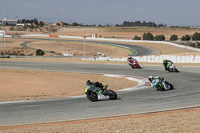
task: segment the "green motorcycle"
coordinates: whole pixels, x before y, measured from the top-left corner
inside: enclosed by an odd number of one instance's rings
[[[170,72],[180,72],[178,70],[172,62],[171,62],[167,64],[167,70]]]
[[[115,100],[117,99],[117,95],[116,92],[115,92],[112,90],[104,90],[98,87],[93,86],[89,86],[91,87],[85,89],[85,93],[88,99],[88,100],[93,101],[91,102],[97,101],[100,99],[98,98],[102,96],[106,97],[109,97],[110,100]]]

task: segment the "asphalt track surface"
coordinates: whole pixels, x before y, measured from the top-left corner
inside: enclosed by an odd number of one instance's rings
[[[178,73],[173,73],[165,72],[162,66],[143,66],[142,65],[143,69],[136,69],[132,70],[128,65],[88,64],[72,63],[63,63],[19,62],[12,62],[0,61],[0,69],[11,69],[28,70],[49,71],[70,72],[83,73],[106,74],[126,75],[131,76],[136,76],[146,78],[150,75],[157,75],[165,77],[168,81],[174,85],[175,89],[173,90],[163,92],[157,91],[153,88],[146,86],[141,86],[136,89],[117,93],[119,98],[116,100],[101,100],[97,102],[91,102],[86,98],[84,94],[84,90],[85,86],[83,88],[83,96],[63,98],[61,99],[56,99],[28,101],[0,102],[0,126],[4,126],[19,125],[40,123],[64,121],[76,120],[94,118],[106,117],[124,115],[145,113],[178,109],[185,108],[196,107],[200,105],[200,84],[199,80],[200,76],[200,67],[176,67],[182,72]],[[117,45],[121,45],[126,46],[137,51],[137,55],[141,55],[156,54],[158,51],[148,48],[134,45],[118,43]]]
[[[192,107],[196,107],[200,105],[200,84],[199,79],[200,71],[200,67],[176,67],[182,72],[178,73],[173,73],[165,72],[162,66],[143,66],[142,65],[143,69],[136,69],[132,70],[128,65],[114,65],[92,64],[66,63],[50,63],[28,62],[10,62],[0,61],[0,69],[16,69],[29,70],[50,71],[71,72],[86,73],[109,74],[136,76],[147,78],[150,75],[159,75],[164,77],[170,82],[174,85],[175,89],[163,92],[154,90],[156,88],[146,87],[130,91],[118,92],[118,100],[103,100],[96,102],[90,102],[84,95],[79,97],[66,98],[60,99],[53,99],[37,101],[27,101],[5,102],[0,103],[0,126],[6,126],[39,123],[65,121],[85,119],[94,118],[114,116],[124,115],[131,114],[136,114],[161,111]],[[83,95],[84,93],[84,86],[83,87]]]

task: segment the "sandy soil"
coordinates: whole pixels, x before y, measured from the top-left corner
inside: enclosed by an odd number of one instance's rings
[[[4,49],[9,53],[15,53],[19,55],[22,54],[27,55],[31,55],[35,56],[35,52],[37,51],[31,49],[23,48],[20,44],[26,41],[32,42],[26,45],[29,46],[29,47],[37,49],[41,49],[44,51],[46,51],[58,53],[62,55],[65,53],[66,54],[68,50],[70,50],[69,52],[74,54],[74,56],[83,56],[85,53],[85,56],[98,56],[97,53],[102,53],[106,55],[106,56],[117,57],[125,57],[129,54],[127,53],[131,54],[131,52],[127,49],[116,47],[113,46],[88,43],[86,40],[85,44],[83,41],[77,42],[73,42],[49,41],[43,40],[27,39],[29,40],[22,38],[18,39],[14,38],[6,38],[4,39],[5,43],[5,46],[1,45],[0,44],[0,49],[2,53],[4,50]],[[46,52],[44,56],[54,56],[56,55],[52,54]],[[85,45],[85,52],[84,49],[84,43]]]
[[[84,56],[84,53],[86,57],[87,56],[98,56],[97,52],[98,53],[102,53],[106,55],[106,56],[117,57],[126,57],[127,55],[127,53],[131,53],[129,50],[116,47],[105,45],[100,45],[89,43],[88,44],[86,40],[85,46],[85,54],[84,52],[84,42],[58,42],[46,41],[40,42],[42,41],[38,41],[27,45],[33,48],[39,48],[45,51],[52,51],[52,49],[55,53],[59,53],[63,55],[63,53],[67,54],[67,50],[70,50],[71,54],[73,51],[74,56]]]
[[[54,72],[34,71],[12,70],[1,70],[0,68],[0,84],[1,82],[0,91],[0,102],[4,101],[23,100],[41,99],[56,98],[60,98],[64,97],[73,96],[84,95],[85,83],[88,80],[94,81],[98,81],[104,84],[105,85],[109,85],[109,89],[115,90],[119,90],[125,88],[133,87],[138,84],[136,82],[124,79],[118,78],[107,77],[102,75],[88,74],[69,73],[63,72]]]
[[[183,54],[187,53],[189,54],[194,53],[192,54],[198,55],[196,54],[200,55],[200,52],[196,52],[192,50],[187,49],[178,47],[165,44],[153,43],[136,43],[138,42],[134,43],[135,44],[149,47],[159,50],[161,55],[172,55]]]
[[[83,28],[79,27],[81,28],[63,28],[59,30],[56,34],[60,35],[77,36],[85,36],[91,34],[97,34],[98,37],[107,38],[116,38],[127,39],[131,39],[136,35],[140,37],[143,37],[141,36],[145,33],[151,32],[154,36],[159,35],[165,35],[167,41],[171,37],[169,36],[175,34],[180,38],[186,34],[191,35],[195,33],[200,31],[197,29],[189,29],[191,30],[176,28],[172,29],[166,28],[160,28],[155,29],[149,28],[125,28],[121,27],[117,28]]]
[[[9,127],[0,127],[0,132],[5,133],[9,133],[16,132],[20,133],[37,132],[47,133],[62,132],[79,132],[81,133],[86,132],[90,133],[97,132],[109,132],[113,133],[124,132],[130,133],[131,132],[186,132],[190,133],[193,132],[200,132],[200,108],[195,108],[193,109],[189,109],[154,113],[148,114],[130,115],[119,117],[105,118],[86,120],[75,121],[55,123],[50,123],[35,125],[29,125]],[[76,74],[72,73],[50,72],[42,72],[32,71],[10,70],[0,70],[0,80],[1,85],[0,88],[0,101],[15,100],[25,100],[49,98],[56,98],[65,97],[71,95],[82,95],[84,90],[85,85],[84,84],[87,79],[94,79],[109,84],[109,88],[116,89],[120,89],[121,84],[129,86],[137,85],[136,83],[128,81],[124,79],[115,79],[106,77],[99,75]],[[91,34],[95,33],[104,37],[113,37],[131,39],[135,35],[141,35],[145,32],[149,32],[146,28],[136,32],[130,31],[132,32],[127,31],[121,32],[111,30],[100,29],[84,29],[80,28],[78,29],[62,29],[57,33],[60,35],[85,36],[87,34]],[[159,44],[138,44],[143,45],[158,49],[163,54],[199,54],[199,52],[190,51],[178,48],[177,49]],[[63,49],[58,49],[63,47],[68,48],[68,43],[64,44],[44,41],[31,40],[33,47],[42,44],[41,48],[49,50],[48,46],[52,47],[51,49],[59,52],[63,52]],[[86,62],[79,59],[66,59],[60,58],[56,59],[33,59],[11,58],[9,59],[0,59],[0,61],[4,60],[17,61],[24,61],[69,62]],[[199,31],[177,30],[161,30],[156,31],[152,31],[153,35],[159,34],[163,34],[167,36],[178,33],[179,37],[186,34],[192,34]],[[11,39],[6,48],[9,49],[20,49],[22,48],[18,45],[25,40],[13,40]],[[85,63],[117,63],[115,62],[104,62],[88,61]],[[119,50],[118,53],[126,53],[125,57],[127,57],[127,52]],[[97,48],[97,47],[90,45],[91,51]],[[34,53],[34,51],[28,50],[26,48],[27,53]],[[76,46],[75,50],[80,51],[79,46]],[[116,62],[120,64],[128,64],[125,62]],[[102,50],[104,50],[104,46],[100,46]],[[35,86],[34,82],[38,82],[37,86]],[[72,85],[74,87],[73,92],[71,89]],[[175,64],[179,66],[184,64]],[[43,88],[42,90],[38,90],[38,88]],[[56,82],[60,84],[52,84]],[[148,63],[140,63],[143,64],[150,64]],[[112,55],[116,54],[114,51]],[[125,56],[120,54],[123,58]],[[49,43],[51,45],[45,45]],[[2,45],[0,48],[2,50]]]

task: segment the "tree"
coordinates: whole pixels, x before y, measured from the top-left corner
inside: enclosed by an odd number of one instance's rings
[[[181,41],[190,41],[191,37],[188,35],[184,35],[186,36],[182,36]]]
[[[162,24],[158,24],[158,27],[166,27]]]
[[[69,24],[67,23],[63,23],[64,26],[67,26]]]
[[[170,38],[170,41],[174,41],[178,40],[178,36],[174,34],[174,36],[173,34]]]
[[[144,33],[143,36],[143,40],[154,40],[154,36],[150,33]]]
[[[44,26],[44,22],[42,21],[40,21],[39,24],[42,28]]]
[[[141,37],[138,37],[136,34],[133,39],[134,40],[141,40]]]
[[[156,35],[155,38],[156,41],[165,41],[165,36],[163,35]]]
[[[73,22],[72,25],[73,26],[78,26],[78,23],[77,22]]]
[[[45,54],[43,50],[39,49],[37,49],[36,52],[36,56],[43,56]]]
[[[195,41],[200,40],[200,33],[196,32],[192,35],[192,40]]]
[[[117,26],[130,27],[142,26],[153,27],[157,27],[159,26],[154,22],[148,22],[142,21],[144,22],[138,21],[133,22],[125,21],[124,21],[122,25],[115,25]],[[160,24],[159,25],[160,26],[164,26],[166,25]]]

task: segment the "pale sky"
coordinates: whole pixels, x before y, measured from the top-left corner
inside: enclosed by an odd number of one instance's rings
[[[159,25],[159,23],[176,26],[200,26],[200,0],[0,0],[0,19],[4,18],[11,19],[31,19],[36,18],[40,21],[45,21],[52,22],[61,21],[69,23],[75,22],[85,24],[103,24],[101,25],[110,24],[114,25],[117,24],[121,24],[125,21],[138,21],[138,20],[147,22],[152,21]]]

